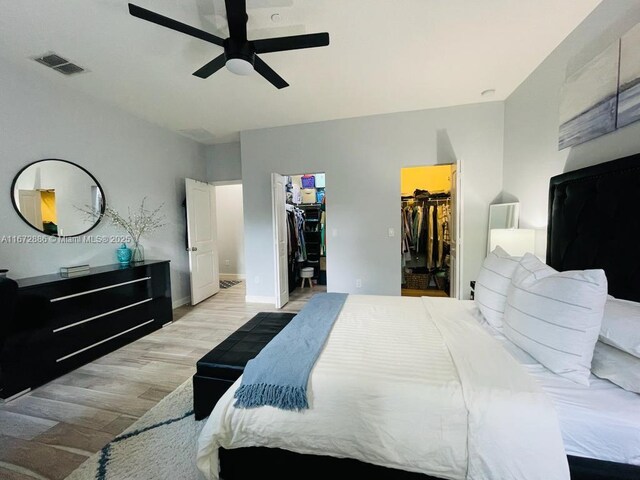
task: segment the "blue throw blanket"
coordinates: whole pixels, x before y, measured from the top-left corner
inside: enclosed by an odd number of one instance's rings
[[[309,408],[307,397],[307,386],[310,373],[346,300],[347,295],[338,293],[326,293],[314,295],[305,306],[277,336],[253,359],[248,362],[244,371],[241,385],[235,393],[235,407],[250,408],[268,405],[286,410],[299,410]]]

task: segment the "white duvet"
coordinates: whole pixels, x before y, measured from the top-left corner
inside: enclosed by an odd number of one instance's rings
[[[498,342],[482,329],[461,302],[448,299],[411,298],[349,295],[309,379],[309,409],[301,412],[284,411],[271,407],[235,409],[233,394],[240,384],[239,379],[216,405],[199,438],[198,467],[209,479],[219,479],[218,448],[261,446],[284,449],[300,453],[354,458],[369,463],[451,479],[568,480],[570,475],[554,408],[540,388]]]

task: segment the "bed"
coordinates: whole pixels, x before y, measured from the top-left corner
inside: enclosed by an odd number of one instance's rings
[[[199,467],[215,479],[220,465],[225,480],[274,475],[280,478],[301,478],[307,473],[366,475],[376,478],[454,479],[461,478],[567,478],[557,452],[567,453],[572,479],[640,479],[640,396],[592,376],[590,387],[581,386],[551,373],[487,324],[473,303],[444,299],[418,299],[350,296],[310,377],[311,409],[304,412],[286,412],[268,407],[245,410],[232,407],[237,381],[219,402],[200,436]],[[640,231],[633,199],[640,193],[640,155],[553,177],[550,187],[548,263],[558,270],[605,268],[611,293],[617,297],[640,301],[640,253],[629,246]],[[543,397],[513,370],[514,387],[506,377],[485,378],[485,383],[497,382],[498,389],[513,388],[526,413],[518,416],[513,404],[494,397],[484,403],[482,414],[473,411],[466,396],[474,392],[482,405],[483,385],[474,385],[476,375],[489,375],[476,367],[482,357],[495,355],[487,361],[499,363],[508,372],[514,364],[544,392]],[[468,357],[465,345],[473,345],[479,357]],[[431,365],[429,373],[416,365]]]

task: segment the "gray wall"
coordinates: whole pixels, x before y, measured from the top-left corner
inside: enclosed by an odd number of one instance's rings
[[[241,153],[240,142],[212,145],[206,148],[206,164],[207,178],[209,182],[232,181],[240,180],[242,178],[241,161]]]
[[[544,257],[546,247],[544,233],[547,224],[548,186],[550,177],[565,172],[640,152],[640,122],[631,125],[580,145],[557,151],[560,90],[565,78],[565,72],[573,72],[604,49],[640,20],[640,3],[636,0],[605,0],[518,88],[506,101],[505,112],[504,188],[503,200],[517,200],[521,202],[521,227],[539,229],[536,253]]]
[[[182,206],[185,176],[204,180],[205,172],[202,147],[195,143],[46,79],[22,72],[19,67],[3,60],[0,64],[0,190],[0,239],[4,236],[39,234],[20,219],[9,201],[11,181],[17,172],[28,163],[44,158],[62,158],[76,163],[91,171],[104,188],[108,203],[119,210],[138,205],[144,196],[148,197],[149,206],[155,206],[164,202],[169,225],[152,237],[143,240],[147,258],[171,260],[173,302],[188,298],[189,292],[187,256],[184,247],[184,215]],[[117,244],[40,244],[32,245],[1,243],[0,248],[0,268],[9,268],[11,277],[16,278],[56,272],[61,265],[88,263],[94,266],[115,263]],[[101,225],[90,234],[105,235],[120,233],[109,226]]]
[[[487,232],[488,206],[500,192],[502,181],[503,130],[503,102],[367,117],[241,132],[245,230],[245,253],[248,297],[274,298],[274,265],[270,176],[272,172],[287,174],[314,172],[326,172],[327,212],[328,290],[342,292],[399,295],[401,279],[400,252],[400,167],[446,163],[460,157],[464,163],[464,285],[474,278],[485,255]],[[390,227],[395,229],[396,237],[390,238],[387,233]],[[362,288],[355,289],[355,279],[362,279]]]

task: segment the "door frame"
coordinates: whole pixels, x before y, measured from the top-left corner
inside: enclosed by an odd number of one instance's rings
[[[463,276],[463,243],[464,223],[463,204],[464,206],[463,183],[463,172],[462,168],[463,162],[461,158],[457,157],[455,162],[447,163],[439,163],[415,165],[408,165],[400,167],[400,171],[405,168],[424,167],[432,167],[450,165],[455,165],[457,174],[456,181],[456,186],[457,218],[452,220],[457,222],[456,237],[456,267],[455,271],[456,285],[456,296],[451,298],[463,299],[463,284],[462,280]],[[399,241],[402,241],[401,236]]]
[[[464,245],[463,241],[464,237],[464,201],[463,188],[464,184],[463,179],[464,175],[463,170],[463,162],[462,158],[457,158],[455,163],[456,167],[456,185],[457,219],[455,219],[457,228],[456,231],[456,252],[457,256],[456,261],[456,298],[460,300],[464,298],[463,292],[464,292],[463,276],[464,270],[464,253],[463,249]]]

